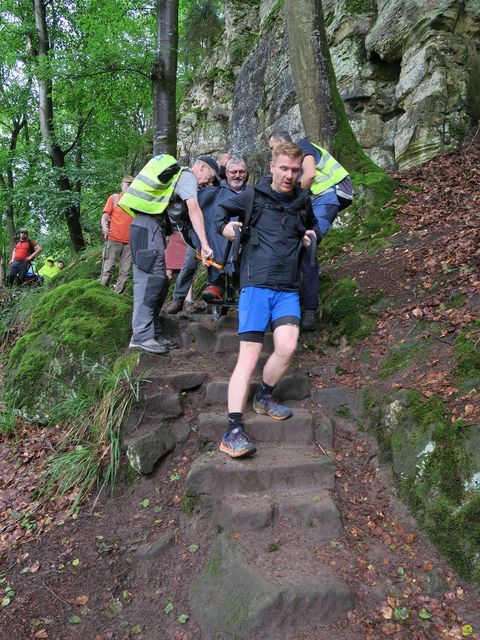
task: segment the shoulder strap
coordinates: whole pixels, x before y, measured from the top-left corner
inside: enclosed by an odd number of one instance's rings
[[[245,189],[246,202],[245,205],[245,214],[243,228],[247,230],[251,222],[253,212],[255,191],[254,187],[247,186]]]
[[[115,208],[118,204],[119,199],[119,195],[118,193],[114,193],[113,196],[113,205]]]

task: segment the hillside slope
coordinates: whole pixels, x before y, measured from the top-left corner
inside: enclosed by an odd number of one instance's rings
[[[473,482],[479,415],[479,353],[480,147],[474,143],[465,150],[396,176],[401,185],[395,194],[401,230],[389,239],[392,245],[376,253],[357,253],[345,245],[341,256],[323,266],[323,279],[331,284],[320,331],[304,335],[292,371],[310,378],[310,395],[293,403],[300,410],[312,413],[316,427],[336,423],[332,447],[316,443],[314,456],[327,455],[336,464],[334,497],[345,529],[327,541],[305,533],[300,566],[326,567],[337,575],[353,594],[356,607],[329,626],[316,626],[288,635],[291,640],[321,640],[334,637],[402,639],[479,636],[478,591],[457,575],[426,538],[398,498],[396,486],[429,534],[442,533],[436,543],[466,577],[478,580],[477,566],[479,526],[478,489]],[[190,584],[212,565],[209,558],[218,530],[199,503],[187,496],[186,477],[193,463],[203,454],[207,442],[198,436],[199,412],[213,411],[221,417],[225,409],[220,397],[209,397],[207,383],[227,380],[232,355],[219,351],[213,326],[199,315],[193,319],[184,315],[172,329],[181,338],[183,348],[158,364],[166,373],[203,371],[206,383],[182,395],[181,412],[170,422],[178,446],[146,477],[133,477],[130,471],[116,496],[83,506],[79,513],[68,514],[69,496],[55,503],[35,502],[34,488],[40,465],[55,444],[59,432],[25,424],[18,443],[4,441],[1,450],[2,469],[1,538],[7,552],[2,556],[3,627],[13,638],[142,638],[146,640],[210,640],[188,599]],[[257,567],[271,573],[286,571],[296,530],[278,524],[260,535],[233,530],[230,543]],[[337,329],[363,313],[374,330],[368,338],[347,340]],[[425,499],[436,507],[439,495],[442,499],[438,511],[425,509]],[[191,342],[192,324],[197,324],[197,343]],[[270,639],[286,640],[288,634],[278,631]],[[448,517],[463,517],[448,530]],[[353,279],[358,288],[340,284]],[[473,505],[470,511],[461,512],[466,503]],[[330,301],[338,293],[338,308]],[[457,500],[456,510],[448,509]]]

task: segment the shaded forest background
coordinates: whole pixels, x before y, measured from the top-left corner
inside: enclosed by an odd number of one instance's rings
[[[0,239],[3,266],[10,256],[15,234],[20,226],[29,226],[32,236],[49,251],[66,259],[71,252],[99,242],[99,214],[108,195],[118,190],[122,175],[138,171],[152,153],[152,83],[155,75],[157,14],[165,3],[96,0],[80,2],[17,2],[6,0],[1,11],[0,66]],[[195,70],[221,35],[223,29],[222,2],[215,0],[182,0],[179,4],[179,29],[177,105],[192,80]]]

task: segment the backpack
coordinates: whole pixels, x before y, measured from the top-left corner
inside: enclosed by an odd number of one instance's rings
[[[235,270],[238,270],[240,263],[242,251],[242,246],[250,237],[252,229],[254,228],[259,219],[261,213],[255,206],[255,191],[254,187],[246,186],[245,191],[246,196],[245,215],[244,220],[239,238],[234,241],[233,248],[234,246],[232,261],[235,267]],[[305,209],[301,209],[301,213],[297,209],[297,221],[307,229],[307,223]],[[282,207],[280,202],[278,206]]]

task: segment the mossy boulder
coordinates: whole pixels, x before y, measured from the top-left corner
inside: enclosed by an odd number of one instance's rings
[[[354,344],[369,336],[376,322],[369,308],[378,300],[379,293],[369,294],[361,291],[356,281],[348,279],[335,280],[327,275],[321,278],[320,287],[320,306],[322,310],[322,323],[328,331],[330,338],[334,342],[344,335],[350,344]]]
[[[16,343],[10,354],[6,369],[5,388],[7,396],[15,402],[15,406],[28,418],[43,421],[48,418],[49,408],[73,393],[86,393],[95,386],[103,366],[111,366],[115,360],[119,351],[127,345],[130,327],[131,302],[126,298],[118,295],[94,281],[81,279],[57,286],[42,297],[31,316],[27,331]]]
[[[369,428],[374,431],[380,446],[383,461],[391,464],[401,497],[408,503],[420,525],[456,569],[466,578],[480,583],[480,450],[480,441],[477,428],[465,424],[460,420],[452,420],[443,401],[435,397],[424,398],[415,390],[399,390],[388,395],[369,392],[365,400]]]

